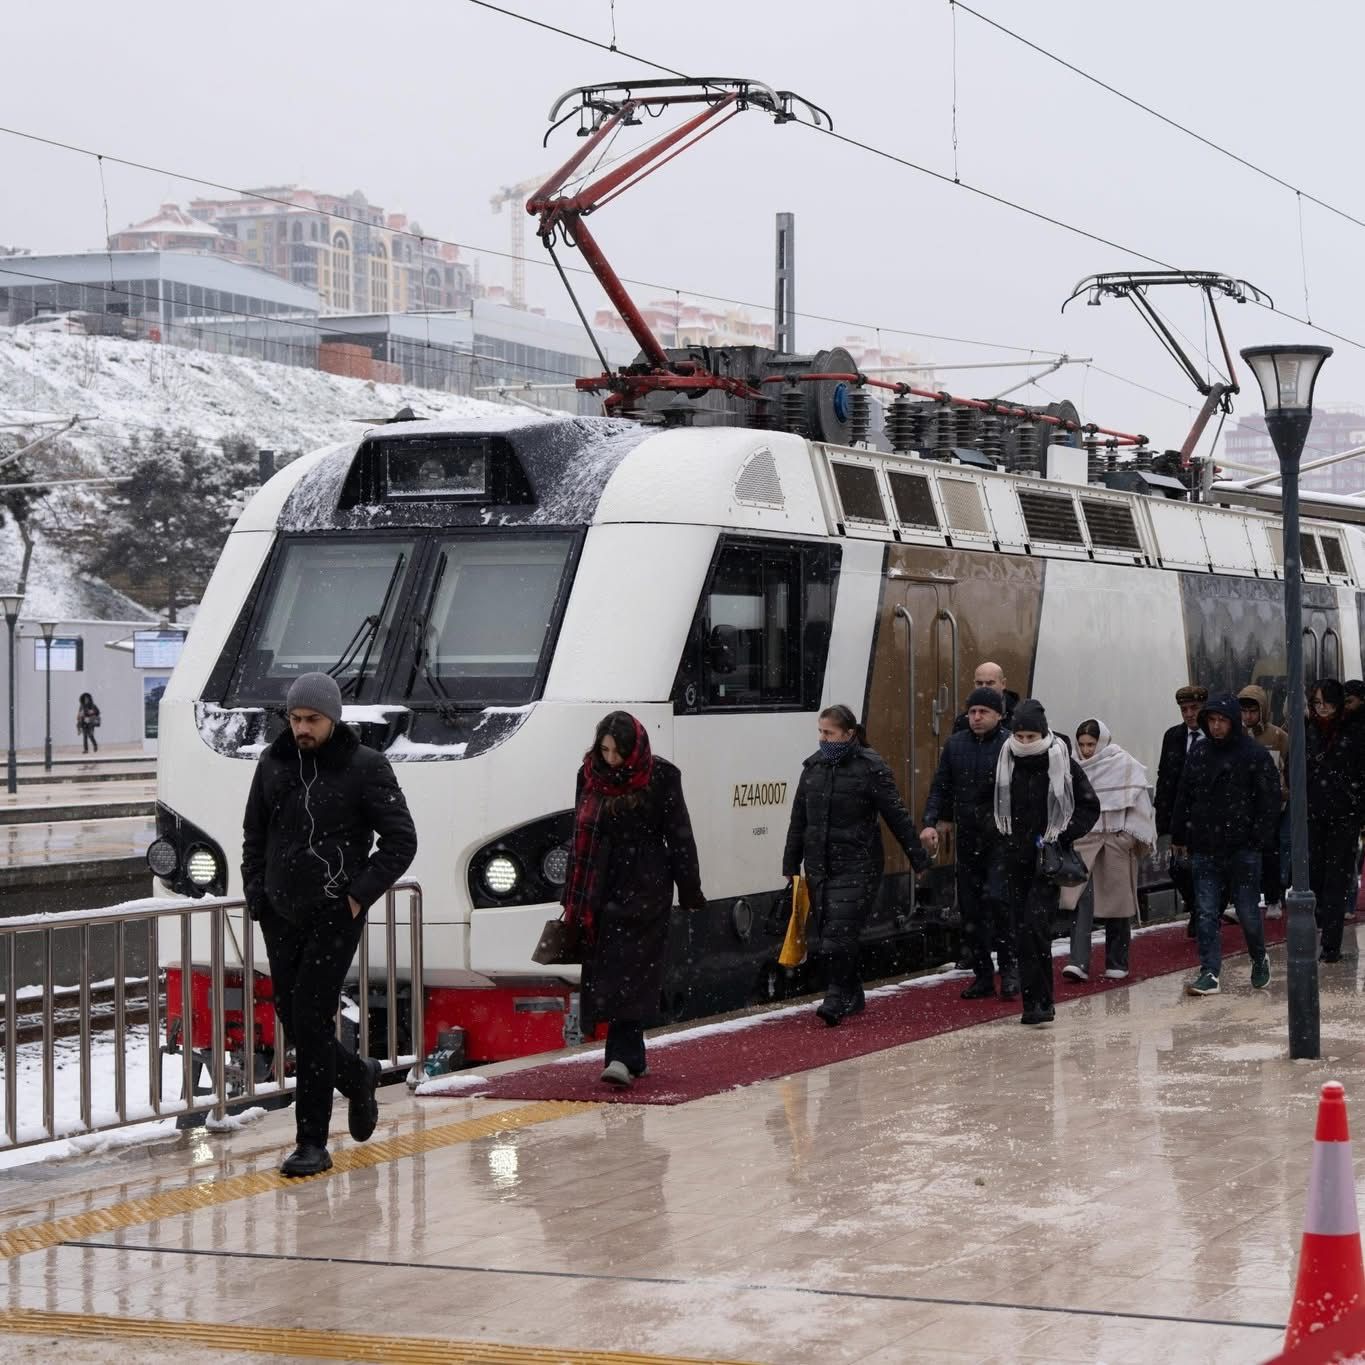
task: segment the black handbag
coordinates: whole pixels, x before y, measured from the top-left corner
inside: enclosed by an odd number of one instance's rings
[[[1089,870],[1083,858],[1071,845],[1064,845],[1054,842],[1040,843],[1036,863],[1036,872],[1038,877],[1057,887],[1075,887],[1084,885],[1089,879]]]
[[[532,960],[541,965],[557,965],[578,964],[582,962],[581,939],[576,925],[572,925],[564,918],[547,921],[532,955]]]

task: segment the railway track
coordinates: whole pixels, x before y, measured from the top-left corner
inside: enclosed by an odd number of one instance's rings
[[[42,1009],[39,1002],[24,1000],[17,1003],[15,1036],[16,1044],[39,1042],[44,1037]],[[115,1023],[115,999],[113,986],[103,986],[90,990],[90,1027],[92,1033],[113,1030]],[[74,994],[62,993],[53,1007],[53,1039],[77,1036],[81,1033],[79,1004]],[[124,1016],[126,1025],[147,1024],[149,1015],[145,983],[135,983],[126,988]],[[0,1014],[0,1047],[5,1043],[5,1022]],[[160,1003],[161,1018],[165,1018],[166,1003],[163,996]]]

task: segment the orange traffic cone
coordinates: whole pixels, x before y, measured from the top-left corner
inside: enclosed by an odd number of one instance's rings
[[[1298,1277],[1286,1335],[1286,1352],[1304,1339],[1365,1304],[1365,1281],[1344,1089],[1339,1082],[1327,1082],[1322,1088],[1310,1177]]]

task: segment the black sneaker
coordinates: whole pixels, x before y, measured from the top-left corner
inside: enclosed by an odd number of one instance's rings
[[[1051,1020],[1053,1014],[1040,1008],[1025,1008],[1021,1016],[1021,1024],[1028,1026],[1039,1026]]]
[[[987,998],[993,998],[995,994],[994,986],[992,980],[986,979],[978,979],[960,992],[960,999],[971,1000]]]
[[[326,1147],[304,1143],[300,1143],[281,1165],[281,1174],[290,1177],[308,1177],[323,1173],[332,1168],[332,1161]]]
[[[840,992],[831,991],[817,1008],[816,1014],[828,1027],[835,1027],[850,1013],[849,1002]]]
[[[376,1059],[363,1059],[369,1073],[367,1085],[359,1095],[350,1099],[348,1106],[348,1127],[350,1135],[356,1142],[366,1142],[376,1127],[379,1115],[376,1092],[382,1073],[382,1064]]]
[[[1342,959],[1342,953],[1338,950],[1329,950],[1325,949],[1320,953],[1319,962],[1326,964],[1332,964],[1339,963]]]

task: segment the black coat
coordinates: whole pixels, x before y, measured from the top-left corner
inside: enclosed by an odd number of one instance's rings
[[[1011,782],[1011,830],[1008,835],[1000,834],[999,838],[1013,853],[1021,855],[1026,849],[1033,857],[1038,839],[1043,836],[1047,829],[1049,780],[1048,757],[1046,753],[1033,756],[1015,757]],[[1058,844],[1070,845],[1092,828],[1100,816],[1099,802],[1087,777],[1075,759],[1068,758],[1073,794],[1073,814],[1066,828],[1058,838]]]
[[[1231,706],[1227,715],[1233,726],[1227,738],[1217,741],[1209,737],[1191,749],[1178,785],[1170,827],[1172,842],[1195,853],[1220,855],[1242,850],[1275,851],[1281,805],[1279,777],[1269,751],[1242,730],[1239,712]]]
[[[704,910],[706,903],[700,880],[697,850],[677,766],[655,756],[650,780],[633,805],[622,799],[601,813],[600,838],[604,852],[602,904],[596,909],[596,935],[589,959],[585,964],[584,1004],[591,1020],[647,1021],[658,1016],[666,960],[674,885],[683,910]],[[580,769],[577,794],[581,798],[583,777]]]
[[[1170,835],[1176,794],[1186,760],[1188,727],[1182,722],[1164,732],[1158,765],[1154,805],[1156,830],[1159,836]],[[1201,730],[1201,742],[1204,737]]]
[[[1000,751],[1009,735],[1002,722],[986,735],[978,736],[967,728],[951,735],[941,754],[926,804],[923,821],[924,827],[931,827],[942,821],[956,824],[959,844],[987,842],[995,837],[994,809],[995,775]]]
[[[1365,726],[1353,718],[1343,717],[1330,741],[1325,738],[1310,715],[1306,720],[1306,756],[1308,812],[1310,823],[1322,826],[1360,826],[1365,815]]]
[[[386,757],[360,744],[353,731],[342,723],[319,749],[307,755],[300,752],[289,729],[276,738],[257,763],[245,812],[242,869],[244,897],[253,919],[265,906],[289,921],[300,922],[317,908],[351,896],[365,910],[405,873],[417,851],[416,831],[404,797]],[[376,833],[379,847],[370,851]]]

